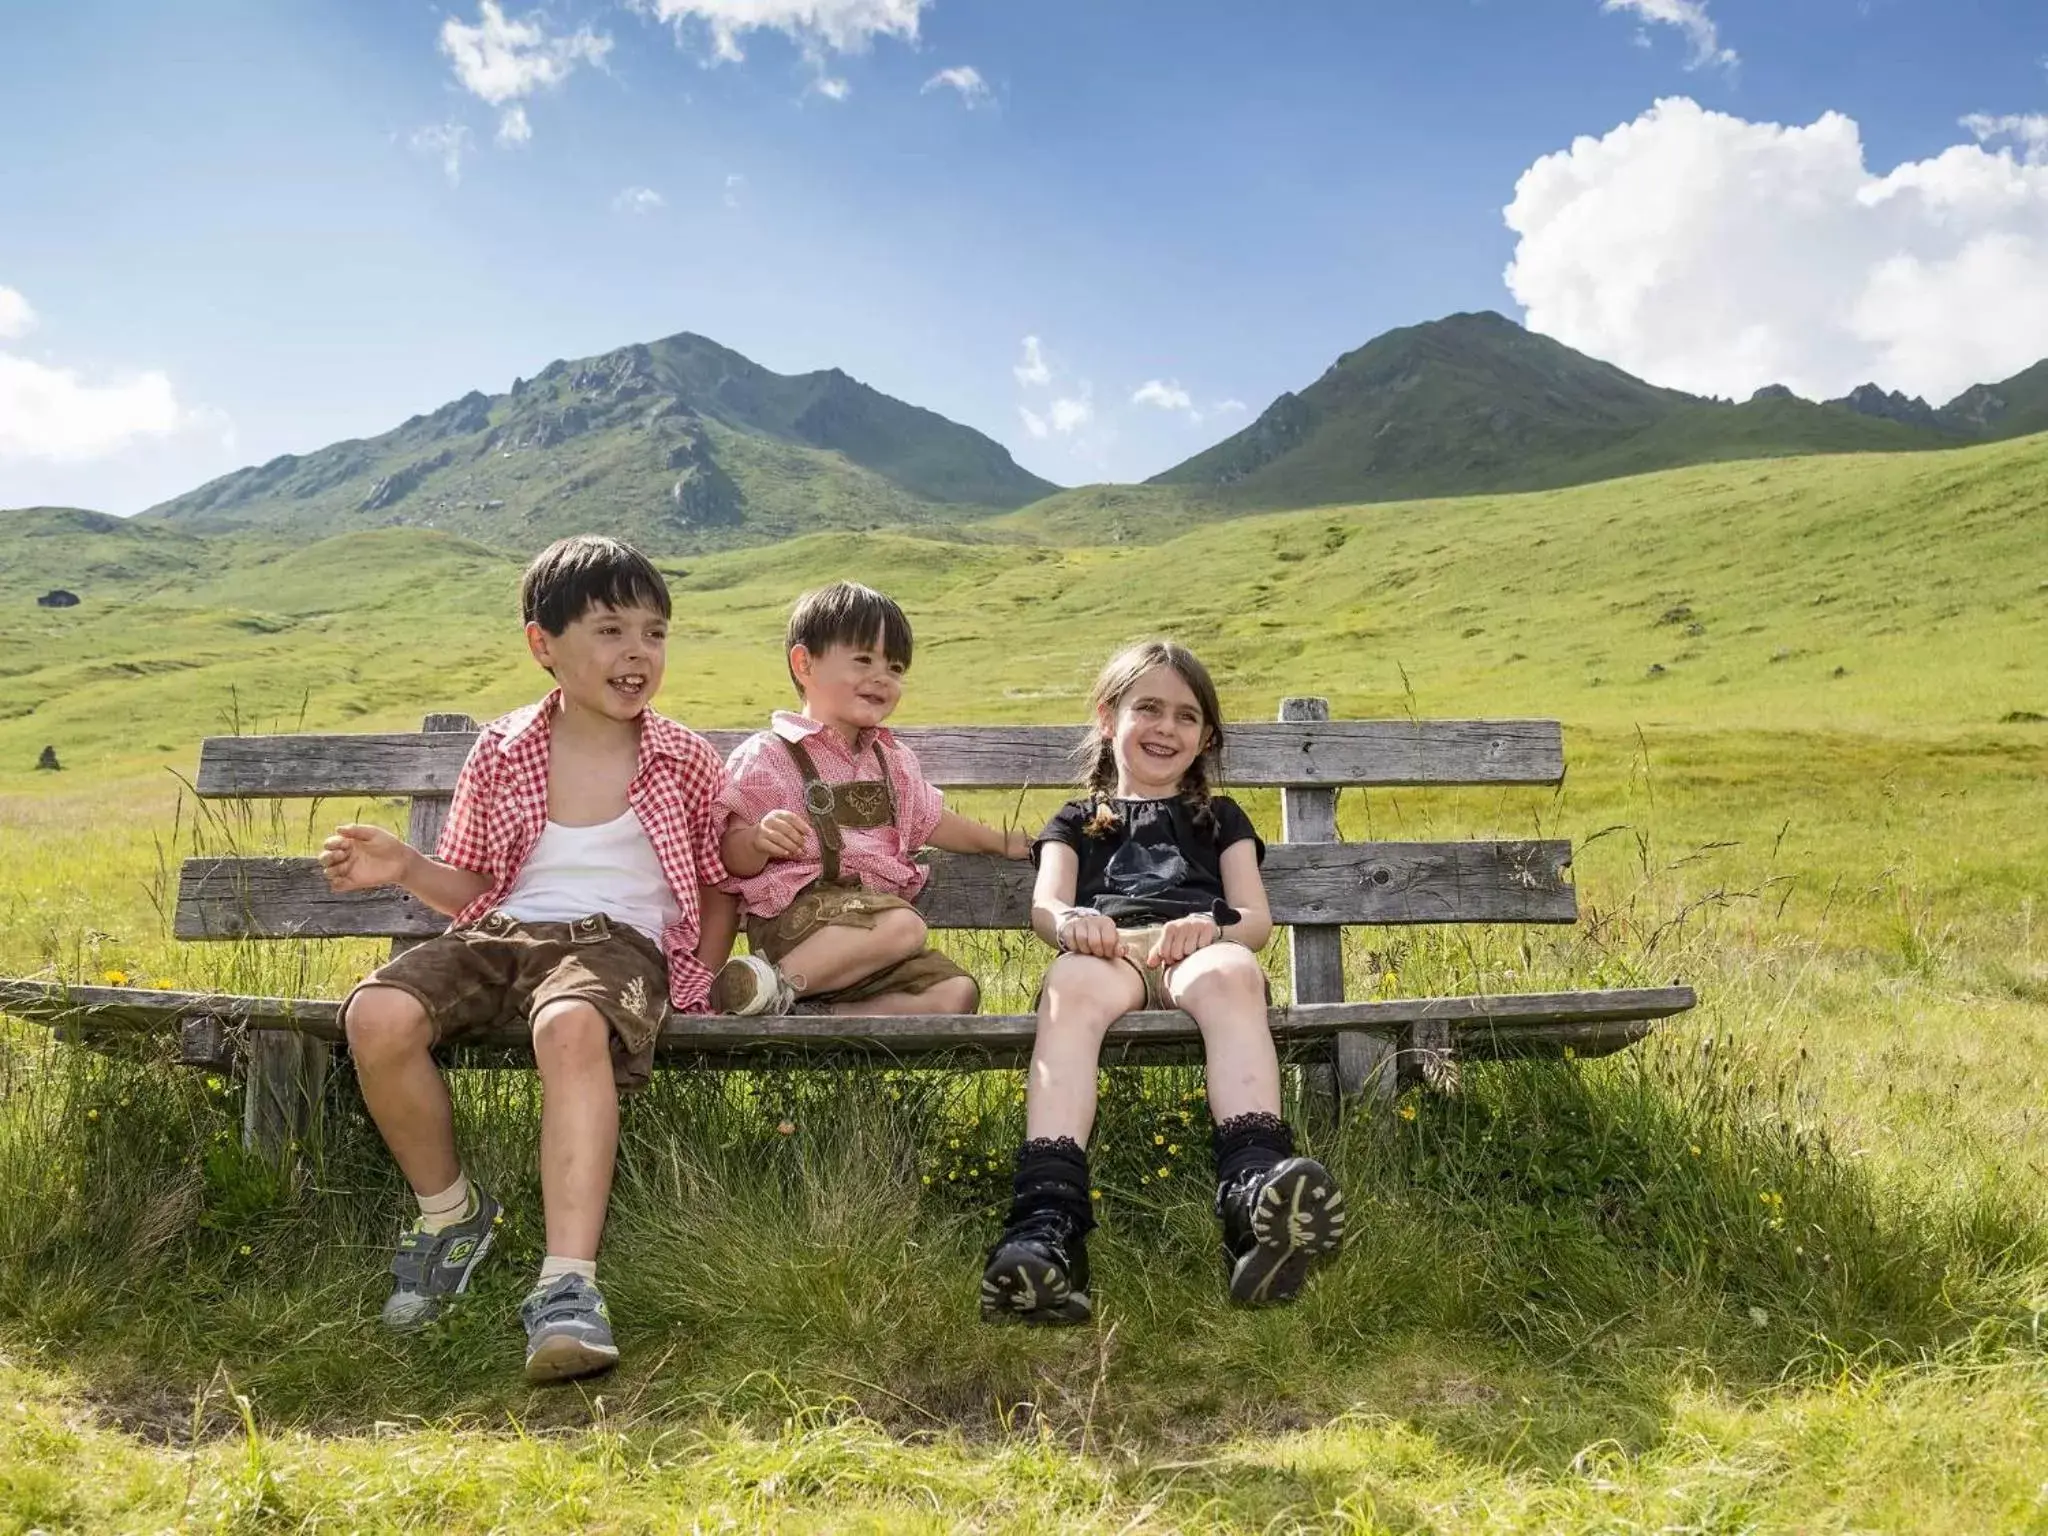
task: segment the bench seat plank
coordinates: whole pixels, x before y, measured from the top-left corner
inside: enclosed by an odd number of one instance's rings
[[[1492,842],[1273,844],[1263,869],[1273,920],[1282,924],[1405,924],[1499,922],[1569,924],[1576,919],[1576,890],[1567,876],[1572,853],[1566,840]],[[173,933],[183,940],[363,937],[422,938],[444,931],[446,920],[397,887],[339,895],[329,890],[316,859],[304,858],[187,859],[181,869]],[[934,928],[1015,929],[1028,927],[1032,872],[1022,861],[932,851],[933,876],[917,903]]]
[[[1438,785],[1557,784],[1565,773],[1561,725],[1549,720],[1380,720],[1232,724],[1227,735],[1224,780],[1231,785],[1359,787]],[[203,741],[195,789],[203,797],[431,796],[451,794],[474,732],[216,737]],[[928,779],[944,788],[1058,787],[1073,782],[1076,727],[1006,726],[951,727],[904,727],[894,733],[916,752]],[[749,733],[709,729],[701,734],[724,756]]]
[[[1483,1060],[1573,1054],[1589,1057],[1620,1050],[1648,1033],[1652,1021],[1688,1010],[1697,1002],[1692,988],[1678,987],[1422,998],[1298,1005],[1270,1009],[1270,1024],[1282,1049],[1352,1031],[1398,1036],[1417,1023],[1448,1024],[1462,1058]],[[795,1016],[745,1019],[714,1015],[674,1015],[662,1030],[660,1055],[734,1063],[773,1054],[913,1056],[972,1054],[1006,1065],[1027,1059],[1035,1029],[1034,1015],[975,1014],[920,1016]],[[254,1031],[284,1030],[328,1040],[340,1039],[337,999],[296,1000],[0,980],[0,1013],[88,1032],[141,1033],[164,1030],[173,1020],[213,1018]],[[1178,1010],[1133,1012],[1109,1028],[1104,1059],[1200,1059],[1200,1034],[1191,1017]],[[477,1043],[501,1050],[524,1048],[526,1026],[510,1019]]]

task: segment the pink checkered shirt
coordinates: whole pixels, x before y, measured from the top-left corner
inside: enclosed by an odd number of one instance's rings
[[[771,861],[759,875],[745,879],[729,876],[723,888],[736,894],[745,914],[769,918],[785,910],[800,891],[823,873],[819,846],[805,810],[804,778],[783,741],[801,741],[811,756],[821,777],[828,785],[877,778],[874,744],[878,738],[883,746],[897,814],[896,826],[870,829],[842,829],[841,878],[857,879],[870,889],[910,899],[922,888],[929,872],[910,857],[930,839],[944,809],[942,793],[925,779],[914,753],[885,728],[863,733],[850,750],[841,734],[804,716],[777,710],[770,729],[750,736],[727,759],[729,780],[719,802],[728,824],[753,824],[772,809],[790,810],[806,821],[806,846],[802,858]]]
[[[718,849],[723,820],[719,798],[727,776],[714,749],[700,737],[649,709],[642,718],[637,770],[627,790],[628,802],[645,829],[677,902],[680,917],[664,929],[661,946],[668,966],[671,1003],[680,1012],[702,1012],[707,1001],[711,974],[694,954],[700,933],[700,886],[717,886],[728,878]],[[506,897],[546,826],[552,719],[560,696],[558,689],[540,703],[517,710],[484,726],[459,775],[449,814],[437,843],[436,858],[491,879],[490,888],[456,915],[452,928],[477,922]]]

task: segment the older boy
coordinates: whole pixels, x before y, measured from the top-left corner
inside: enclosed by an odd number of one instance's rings
[[[751,953],[728,961],[711,987],[714,1009],[744,1015],[786,1013],[798,1004],[835,1013],[971,1013],[979,1003],[978,986],[952,959],[926,945],[926,925],[911,903],[928,875],[911,857],[923,846],[1028,858],[1030,842],[1021,830],[999,831],[949,812],[910,752],[883,725],[899,701],[912,654],[911,626],[895,601],[863,585],[841,581],[799,599],[786,631],[786,663],[803,705],[801,713],[775,712],[770,728],[751,737],[732,754],[721,806],[727,818],[721,851],[743,914]]]
[[[582,536],[554,543],[528,566],[521,594],[530,653],[557,683],[544,700],[485,725],[464,766],[433,858],[374,826],[340,826],[320,857],[337,892],[396,884],[455,921],[445,934],[397,956],[362,983],[343,1005],[346,1030],[366,1106],[419,1201],[420,1218],[399,1241],[383,1322],[400,1331],[421,1326],[466,1285],[490,1245],[500,1206],[466,1177],[456,1154],[448,1089],[429,1052],[512,1013],[528,1018],[544,1095],[539,1156],[548,1250],[535,1286],[520,1308],[528,1336],[526,1377],[541,1383],[607,1370],[618,1358],[595,1269],[618,1141],[618,1090],[644,1084],[666,1010],[700,1011],[732,937],[731,899],[712,889],[727,876],[717,851],[724,769],[708,743],[648,708],[662,681],[671,598],[660,575],[638,551],[609,538]]]

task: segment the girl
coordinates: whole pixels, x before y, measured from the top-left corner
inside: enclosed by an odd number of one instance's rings
[[[1034,931],[1059,950],[1042,987],[1026,1103],[1027,1139],[1020,1148],[1006,1228],[987,1259],[982,1286],[983,1318],[1078,1324],[1091,1316],[1085,1235],[1093,1226],[1085,1145],[1094,1121],[1100,1047],[1108,1026],[1133,1009],[1185,1009],[1202,1033],[1219,1182],[1216,1199],[1231,1297],[1247,1305],[1286,1301],[1300,1289],[1312,1259],[1337,1249],[1344,1229],[1343,1197],[1322,1164],[1295,1155],[1291,1130],[1280,1117],[1279,1067],[1267,1020],[1266,981],[1255,954],[1273,928],[1259,871],[1265,848],[1237,803],[1209,790],[1220,769],[1223,741],[1218,695],[1202,662],[1178,643],[1149,640],[1115,655],[1097,680],[1091,701],[1095,722],[1083,744],[1088,794],[1061,807],[1035,844]]]

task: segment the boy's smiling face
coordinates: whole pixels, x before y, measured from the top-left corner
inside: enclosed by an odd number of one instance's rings
[[[804,698],[807,716],[850,737],[883,724],[900,701],[906,666],[887,657],[880,634],[867,645],[832,645],[816,653],[799,644],[790,653],[790,667]]]
[[[569,623],[560,635],[552,635],[536,622],[525,627],[534,659],[553,673],[569,708],[621,722],[634,720],[647,708],[658,691],[663,677],[669,620],[656,609],[636,604],[619,608],[599,602]]]

